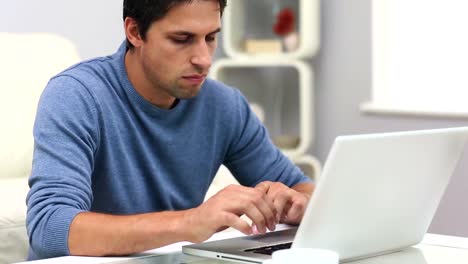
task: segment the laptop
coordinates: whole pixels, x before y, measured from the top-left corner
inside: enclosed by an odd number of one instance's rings
[[[184,246],[183,252],[191,255],[250,263],[258,263],[271,258],[272,250],[286,247],[321,248],[333,250],[340,254],[340,263],[397,251],[419,243],[425,235],[456,166],[463,152],[468,136],[468,127],[345,136],[336,137],[313,195],[307,207],[300,225],[295,228],[258,235],[247,236]]]

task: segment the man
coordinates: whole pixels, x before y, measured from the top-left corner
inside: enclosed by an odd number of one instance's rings
[[[44,91],[39,104],[34,131],[35,145],[33,168],[30,180],[31,189],[27,199],[28,206],[27,225],[30,238],[30,259],[35,259],[67,255],[105,256],[136,253],[180,241],[201,242],[220,230],[231,226],[246,234],[273,230],[278,222],[299,224],[314,185],[271,143],[264,127],[251,111],[244,97],[236,90],[207,78],[221,25],[221,14],[226,4],[226,0],[124,0],[124,26],[127,40],[114,55],[83,62],[68,69],[51,79]],[[243,186],[229,186],[203,203],[204,196],[220,164],[225,164]],[[245,214],[253,221],[252,226],[239,217]]]

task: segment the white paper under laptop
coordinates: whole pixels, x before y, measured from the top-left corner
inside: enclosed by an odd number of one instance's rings
[[[315,191],[309,203],[302,221],[298,229],[268,233],[264,235],[249,236],[191,245],[183,247],[184,253],[207,257],[254,263],[259,263],[272,256],[258,253],[253,248],[266,247],[279,243],[293,242],[292,247],[326,248],[337,251],[340,255],[341,262],[392,252],[419,243],[422,239],[429,226],[451,176],[464,149],[468,136],[468,128],[453,128],[337,137],[332,147]]]

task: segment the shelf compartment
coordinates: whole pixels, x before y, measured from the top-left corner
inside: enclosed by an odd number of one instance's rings
[[[302,170],[304,174],[313,180],[316,184],[319,180],[322,169],[321,163],[313,156],[309,155],[306,155],[295,158],[292,162],[296,165]]]
[[[313,93],[313,76],[312,69],[306,64],[300,61],[272,60],[265,61],[257,60],[237,60],[223,59],[215,62],[211,71],[211,77],[240,90],[246,97],[250,104],[254,104],[262,109],[260,116],[264,116],[264,123],[273,141],[287,156],[292,158],[301,156],[305,154],[313,141],[313,111],[311,105]]]
[[[278,0],[274,1],[268,0],[259,1],[237,0],[231,2],[226,8],[223,15],[223,38],[225,51],[228,56],[237,58],[248,57],[258,57],[269,58],[267,57],[300,58],[311,57],[315,55],[319,47],[320,43],[319,25],[320,23],[320,0]],[[283,7],[292,9],[296,17],[296,29],[298,37],[298,47],[290,51],[278,52],[273,52],[270,50],[276,50],[277,46],[274,42],[282,39],[273,32],[273,26],[276,22],[276,12]],[[264,52],[248,53],[246,49],[246,40],[254,40],[259,46],[264,46]],[[265,44],[257,43],[258,42],[268,40]],[[280,6],[275,7],[275,3]]]

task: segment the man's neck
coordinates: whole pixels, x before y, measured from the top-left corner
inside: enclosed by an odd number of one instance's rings
[[[179,100],[176,98],[168,95],[158,89],[150,82],[146,76],[142,66],[138,58],[138,54],[133,50],[129,49],[125,55],[125,66],[130,83],[131,83],[136,91],[145,99],[152,104],[160,108],[165,109],[172,109],[178,104]]]

